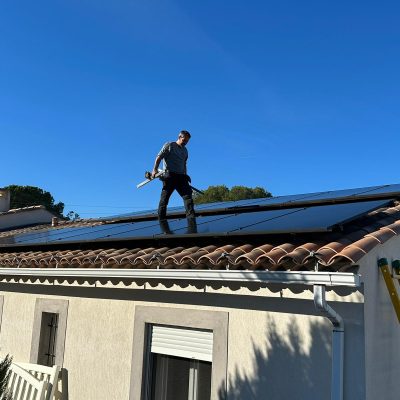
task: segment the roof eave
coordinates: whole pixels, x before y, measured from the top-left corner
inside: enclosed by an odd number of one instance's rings
[[[360,287],[362,283],[361,276],[358,274],[338,272],[290,271],[248,271],[226,270],[188,270],[166,269],[114,269],[82,268],[56,268],[52,269],[44,268],[0,268],[0,278],[50,278],[59,280],[70,279],[80,279],[119,280],[174,281],[249,283],[269,283],[305,285],[307,286],[318,285],[324,285],[332,287],[351,287],[356,288]]]

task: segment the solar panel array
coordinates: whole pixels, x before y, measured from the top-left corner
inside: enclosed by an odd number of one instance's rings
[[[77,243],[97,241],[150,239],[164,237],[175,237],[183,235],[194,234],[198,236],[225,236],[248,235],[281,233],[320,232],[327,232],[335,226],[348,222],[368,212],[387,205],[390,201],[386,199],[351,203],[273,210],[256,211],[243,213],[234,213],[218,215],[202,216],[196,218],[196,227],[185,218],[175,218],[168,220],[168,224],[164,224],[156,220],[111,223],[102,225],[54,229],[50,228],[30,233],[25,233],[0,239],[0,246],[21,245],[37,245],[61,243]]]
[[[263,198],[209,203],[196,205],[196,212],[209,211],[227,211],[245,207],[260,207],[279,206],[283,207],[288,206],[293,206],[300,202],[303,205],[307,203],[315,203],[327,201],[349,201],[366,198],[371,199],[383,197],[388,198],[393,198],[400,197],[400,184],[394,184],[392,185],[385,185],[360,188],[320,192]],[[104,217],[105,220],[114,219],[127,219],[139,217],[157,217],[157,210],[147,210],[144,211],[122,214],[109,217]],[[175,215],[184,214],[185,210],[184,207],[168,207],[168,215]]]
[[[265,198],[204,204],[196,206],[196,212],[200,213],[195,222],[186,220],[183,207],[168,208],[170,218],[167,223],[159,223],[156,210],[145,211],[104,219],[104,224],[93,226],[85,226],[58,228],[51,228],[0,238],[0,247],[65,243],[77,243],[99,241],[150,239],[164,237],[174,237],[190,235],[205,236],[224,236],[316,232],[328,232],[336,226],[344,224],[375,209],[386,206],[395,198],[400,198],[400,185],[386,185],[363,188]],[[213,215],[201,214],[201,210],[213,210]]]

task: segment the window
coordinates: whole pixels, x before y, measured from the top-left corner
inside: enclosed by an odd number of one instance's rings
[[[36,299],[34,321],[30,359],[30,363],[35,363],[47,366],[59,365],[61,368],[63,364],[65,339],[68,305],[68,300],[44,299]]]
[[[145,396],[146,400],[209,400],[211,387],[212,355],[213,335],[212,331],[208,331],[167,326],[151,325],[147,329],[149,337],[150,348],[148,352]]]
[[[161,307],[149,307],[137,306],[135,310],[135,318],[131,381],[131,400],[207,400],[216,398],[223,399],[226,392],[227,348],[228,316],[226,312],[184,309]]]
[[[179,357],[167,356],[158,354],[152,356],[152,373],[150,386],[147,396],[149,400],[209,400],[211,389],[211,363],[197,360],[191,360]]]
[[[58,322],[59,314],[55,313],[51,313],[43,312],[42,315],[42,320],[41,324],[39,345],[38,360],[38,364],[39,364],[51,367],[55,365],[56,353],[56,345]]]

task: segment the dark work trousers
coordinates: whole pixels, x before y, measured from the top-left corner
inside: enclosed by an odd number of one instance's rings
[[[187,218],[193,218],[195,217],[193,201],[192,196],[192,190],[187,179],[187,175],[183,174],[176,174],[170,172],[168,177],[163,180],[163,186],[162,190],[159,204],[158,213],[159,219],[166,219],[166,212],[168,203],[171,195],[175,189],[183,199]]]

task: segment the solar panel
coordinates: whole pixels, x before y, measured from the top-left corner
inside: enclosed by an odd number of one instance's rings
[[[160,237],[162,235],[185,235],[190,232],[199,235],[233,235],[256,234],[291,233],[314,232],[327,232],[337,225],[343,224],[364,214],[388,204],[390,200],[377,200],[373,201],[316,206],[274,210],[268,210],[217,215],[201,216],[196,219],[197,228],[195,233],[185,218],[177,218],[168,220],[168,224],[162,224],[157,220],[152,220],[120,223],[106,224],[89,227],[51,229],[35,233],[28,233],[17,235],[11,238],[3,238],[0,243],[2,246],[12,244],[21,245],[65,243],[75,242],[136,239]]]
[[[50,243],[80,240],[89,240],[104,237],[108,237],[111,233],[122,231],[122,232],[132,227],[134,224],[133,222],[123,223],[100,225],[85,227],[54,229],[48,229],[38,233],[32,234],[27,233],[15,236],[14,239],[14,243],[20,244],[45,243]],[[147,221],[147,223],[154,224],[157,222],[155,221]],[[1,238],[0,243],[2,243],[5,238]]]
[[[360,203],[340,204],[302,208],[297,208],[277,210],[271,210],[256,212],[221,215],[217,220],[216,216],[200,217],[197,220],[197,232],[200,234],[253,234],[258,233],[262,234],[283,233],[324,232],[331,230],[334,226],[346,223],[368,212],[384,206],[389,201],[385,200]],[[184,233],[185,227],[181,227],[171,224],[171,228],[175,234]]]
[[[134,218],[132,217],[153,216],[157,216],[157,209],[150,209],[152,210],[147,210],[128,213],[121,214],[110,216],[102,217],[98,219],[102,220],[108,220]],[[183,211],[184,213],[184,207],[180,206],[176,206],[178,207],[168,207],[168,211],[171,212]]]
[[[254,199],[241,200],[233,202],[219,203],[216,204],[215,208],[219,208],[224,207],[228,209],[260,205],[258,206],[289,205],[294,205],[297,203],[332,201],[340,199],[346,200],[361,199],[367,198],[372,200],[378,197],[400,197],[400,184],[389,185],[360,188],[331,191],[317,192],[313,193],[282,196]],[[199,205],[195,208],[198,209]]]
[[[349,200],[372,200],[375,198],[381,198],[400,197],[400,184],[393,184],[360,188],[331,191],[318,192],[292,195],[234,201],[220,202],[200,204],[195,206],[196,212],[201,214],[206,212],[233,211],[236,209],[246,207],[253,207],[296,206],[297,203],[302,203],[302,207],[305,203],[332,202],[340,200],[344,201]],[[133,219],[136,217],[157,217],[157,210],[148,210],[144,211],[124,214],[111,217],[105,217],[104,220],[115,219]],[[168,215],[180,215],[185,213],[184,207],[168,207]]]

